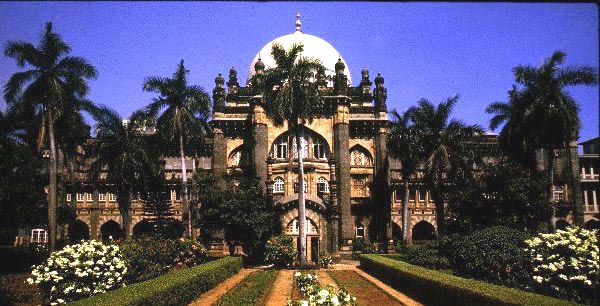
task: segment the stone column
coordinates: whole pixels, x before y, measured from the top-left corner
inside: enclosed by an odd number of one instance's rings
[[[213,128],[213,143],[212,170],[214,175],[218,177],[222,176],[226,173],[227,161],[227,148],[225,139],[222,131],[218,128]]]
[[[382,120],[381,125],[378,129],[375,139],[375,166],[374,185],[375,191],[372,197],[374,201],[373,205],[375,209],[378,227],[379,242],[383,243],[384,248],[388,249],[387,246],[392,237],[390,184],[389,175],[389,164],[387,150],[387,113],[382,112],[375,116]]]
[[[252,152],[252,161],[255,168],[256,174],[259,178],[261,182],[261,186],[264,186],[268,180],[267,161],[268,155],[268,141],[267,118],[264,109],[260,100],[252,102],[253,109],[252,120],[252,144],[251,148]]]
[[[340,211],[338,202],[337,197],[337,187],[336,172],[335,159],[331,157],[329,161],[330,171],[330,177],[329,186],[330,194],[329,201],[330,219],[328,231],[329,231],[329,252],[333,255],[338,255],[338,247],[340,243],[339,237],[340,229],[339,223],[340,217]]]
[[[578,150],[578,146],[576,141],[571,141],[567,150],[569,160],[567,163],[570,169],[570,177],[572,184],[573,217],[573,222],[575,226],[583,227],[585,222],[584,217],[584,209],[582,197],[582,193],[580,181],[581,179],[581,174]]]
[[[337,102],[337,110],[334,116],[334,149],[336,162],[337,194],[338,204],[341,211],[341,244],[350,244],[354,236],[353,227],[354,229],[351,212],[350,167],[349,144],[349,102],[347,98],[340,98]]]

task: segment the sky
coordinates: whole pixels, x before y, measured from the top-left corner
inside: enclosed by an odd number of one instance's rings
[[[0,2],[0,43],[4,46],[8,40],[22,40],[38,44],[47,20],[53,22],[54,28],[72,47],[71,54],[86,58],[99,72],[98,78],[89,82],[91,89],[89,97],[92,101],[113,107],[123,118],[148,104],[154,95],[142,91],[142,83],[147,76],[171,76],[182,58],[190,71],[189,81],[212,92],[215,76],[220,72],[226,77],[231,66],[236,66],[240,83],[244,82],[251,60],[263,46],[274,38],[293,33],[296,13],[302,14],[302,32],[325,39],[336,48],[348,64],[355,87],[360,80],[361,68],[368,67],[372,81],[378,71],[383,75],[388,92],[388,108],[403,112],[422,98],[438,103],[456,94],[461,95],[452,117],[488,128],[490,115],[485,113],[486,106],[495,101],[506,101],[508,91],[514,82],[512,67],[525,64],[539,65],[556,50],[567,52],[566,64],[599,67],[598,10],[596,4],[534,3],[373,3],[341,2],[319,3],[272,2],[33,2]],[[579,103],[581,123],[580,141],[599,136],[599,87],[590,87],[569,87],[569,91]],[[0,56],[0,84],[5,85],[11,75],[19,70],[13,59]],[[6,109],[5,101],[0,97],[0,109]]]

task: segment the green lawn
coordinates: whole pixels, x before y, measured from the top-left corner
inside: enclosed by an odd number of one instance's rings
[[[217,303],[218,306],[256,305],[263,305],[268,294],[276,278],[278,271],[276,270],[259,270],[249,275],[238,285],[223,296]]]

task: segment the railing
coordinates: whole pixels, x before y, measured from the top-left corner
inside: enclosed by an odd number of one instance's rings
[[[600,174],[581,174],[581,180],[584,181],[596,181],[600,179]]]

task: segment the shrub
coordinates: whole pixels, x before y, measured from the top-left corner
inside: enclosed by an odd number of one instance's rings
[[[411,245],[401,246],[397,248],[401,260],[412,264],[431,269],[437,269],[435,270],[445,269],[449,269],[450,265],[448,259],[440,255],[438,251],[437,246],[430,244],[415,245]]]
[[[190,267],[205,262],[207,258],[207,253],[205,249],[201,244],[185,239],[172,239],[162,238],[158,236],[143,236],[125,241],[122,246],[122,251],[129,269],[126,277],[128,282],[137,282],[156,277],[165,273],[175,267]]]
[[[239,257],[226,257],[189,268],[176,270],[153,279],[135,284],[99,295],[74,302],[72,305],[99,306],[128,306],[163,305],[167,306],[187,305],[194,300],[202,293],[206,292],[233,275],[239,272],[242,266],[242,259]]]
[[[331,256],[325,254],[321,254],[319,257],[318,262],[320,267],[328,269],[333,263],[333,260]]]
[[[462,305],[466,306],[485,305],[570,305],[574,303],[512,288],[504,287],[480,281],[453,276],[388,258],[384,255],[369,254],[360,256],[360,265],[364,270],[398,290],[412,297],[421,303],[435,305]]]
[[[529,260],[527,255],[523,248],[524,244],[524,240],[528,237],[526,233],[514,229],[498,226],[477,231],[470,235],[466,236],[454,243],[455,249],[451,251],[454,271],[457,275],[470,277],[508,286],[523,286],[530,277],[528,266]]]
[[[370,241],[363,237],[359,238],[355,238],[352,240],[353,252],[359,252],[363,254],[367,254],[376,253],[376,250],[374,246]]]
[[[566,230],[558,230],[554,233],[548,234],[541,234],[525,242],[529,246],[526,250],[531,257],[533,264],[533,279],[538,290],[555,296],[573,299],[584,302],[592,302],[594,291],[598,289],[599,250],[596,232],[569,226]]]
[[[280,235],[272,238],[267,241],[265,252],[265,260],[269,263],[271,263],[278,267],[286,267],[292,264],[294,259],[297,255],[297,252],[295,251],[293,239],[291,236],[284,235]]]
[[[118,246],[114,245],[106,245],[98,241],[91,240],[83,241],[79,244],[70,245],[59,251],[52,253],[45,263],[34,267],[32,272],[33,278],[27,279],[28,283],[38,285],[43,296],[55,305],[83,298],[95,294],[102,293],[121,286],[123,282],[123,277],[127,269]]]
[[[309,273],[305,274],[298,272],[294,273],[294,280],[304,299],[300,301],[294,301],[288,300],[287,306],[309,306],[356,306],[356,298],[351,296],[345,289],[341,288],[336,293],[332,285],[328,285],[325,287],[320,287],[317,276]]]

